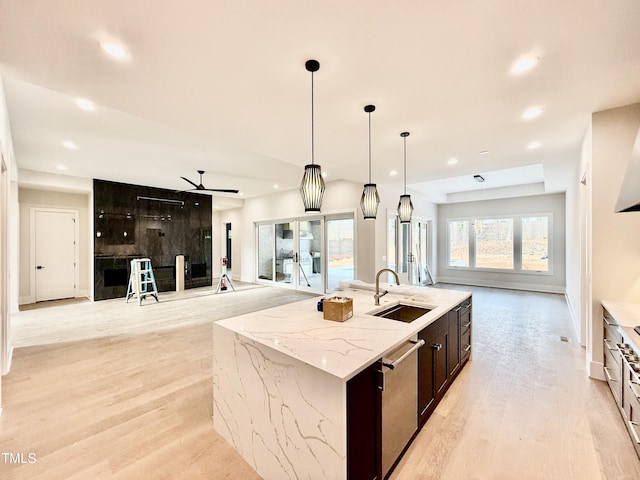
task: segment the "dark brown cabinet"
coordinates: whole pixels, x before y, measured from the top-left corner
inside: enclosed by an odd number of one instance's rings
[[[469,359],[471,351],[472,340],[471,337],[472,330],[471,329],[472,320],[471,311],[472,307],[471,298],[461,303],[458,313],[458,316],[460,328],[460,340],[459,344],[460,352],[460,361],[461,367]]]
[[[381,459],[381,390],[379,386],[380,364],[376,362],[347,382],[347,468],[349,480],[367,480],[380,479],[382,470]]]
[[[435,408],[438,400],[446,389],[449,377],[448,372],[449,328],[449,314],[442,317],[424,329],[418,334],[418,338],[425,340],[425,346],[419,350],[418,361],[418,403],[419,425],[422,426]]]
[[[420,332],[418,337],[425,340],[425,346],[419,351],[418,364],[418,404],[419,426],[423,425],[436,407],[455,377],[470,357],[471,343],[471,299],[463,302]]]
[[[460,336],[461,332],[460,314],[462,307],[460,305],[448,312],[449,335],[448,338],[449,343],[448,354],[448,372],[449,376],[455,375],[460,366],[461,352],[460,344],[461,338]]]

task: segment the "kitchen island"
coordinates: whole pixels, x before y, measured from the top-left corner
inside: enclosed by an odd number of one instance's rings
[[[381,298],[380,306],[374,306],[373,290],[347,289],[335,294],[353,298],[353,317],[344,322],[326,321],[316,307],[319,297],[215,322],[213,331],[214,351],[213,404],[214,427],[263,478],[278,480],[290,478],[329,479],[347,479],[348,424],[347,392],[349,380],[369,368],[390,352],[447,314],[472,294],[466,292],[422,287],[384,286],[390,293]],[[399,301],[427,307],[432,310],[410,323],[379,317],[372,314]]]

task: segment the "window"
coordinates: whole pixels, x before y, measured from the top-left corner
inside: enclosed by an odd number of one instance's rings
[[[522,270],[549,272],[549,258],[548,254],[549,246],[549,241],[548,232],[549,224],[547,216],[522,217]]]
[[[448,265],[456,267],[469,267],[469,220],[455,220],[453,221],[449,221],[448,232]]]
[[[551,273],[552,265],[550,258],[551,245],[550,245],[552,218],[551,214],[539,214],[537,215],[513,215],[501,217],[493,217],[454,219],[447,220],[447,267],[452,268],[505,271],[519,273]]]
[[[482,268],[509,269],[514,269],[513,219],[509,218],[503,219],[477,219],[475,227],[476,239],[476,268]]]
[[[387,219],[387,267],[392,270],[396,271],[396,242],[397,244],[396,235],[396,215],[389,215]]]

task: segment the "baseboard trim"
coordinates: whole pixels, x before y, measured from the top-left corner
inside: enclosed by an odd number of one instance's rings
[[[604,370],[603,371],[604,366],[602,362],[588,361],[589,375],[590,378],[605,381]]]
[[[509,289],[514,290],[535,291],[533,292],[564,294],[566,288],[552,285],[544,285],[520,283],[516,283],[497,281],[476,281],[469,279],[464,279],[445,277],[438,277],[437,283],[447,283],[459,285],[464,285],[485,287]]]
[[[33,295],[30,295],[26,296],[20,296],[19,299],[19,305],[30,304],[35,303],[35,296]]]
[[[28,296],[23,296],[19,297],[19,305],[31,304],[36,303],[35,297],[33,294]],[[89,300],[93,300],[88,291],[89,290],[79,290],[74,296],[73,298],[88,298]]]

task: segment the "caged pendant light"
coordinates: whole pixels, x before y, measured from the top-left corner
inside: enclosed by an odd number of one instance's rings
[[[414,208],[411,199],[410,195],[407,195],[406,190],[406,138],[411,134],[408,132],[403,132],[400,134],[404,141],[404,194],[400,196],[400,198],[397,209],[398,214],[401,223],[410,223],[411,221],[412,213]]]
[[[315,212],[320,212],[325,188],[324,180],[322,176],[320,165],[314,163],[314,95],[313,73],[319,70],[320,65],[318,61],[314,60],[308,60],[305,64],[306,71],[311,72],[311,155],[312,163],[306,165],[300,187],[300,192],[306,213]]]
[[[380,200],[376,185],[375,183],[371,183],[371,112],[375,111],[375,105],[368,105],[364,107],[364,111],[368,113],[369,117],[369,182],[365,184],[361,198],[360,204],[365,220],[375,220]]]

